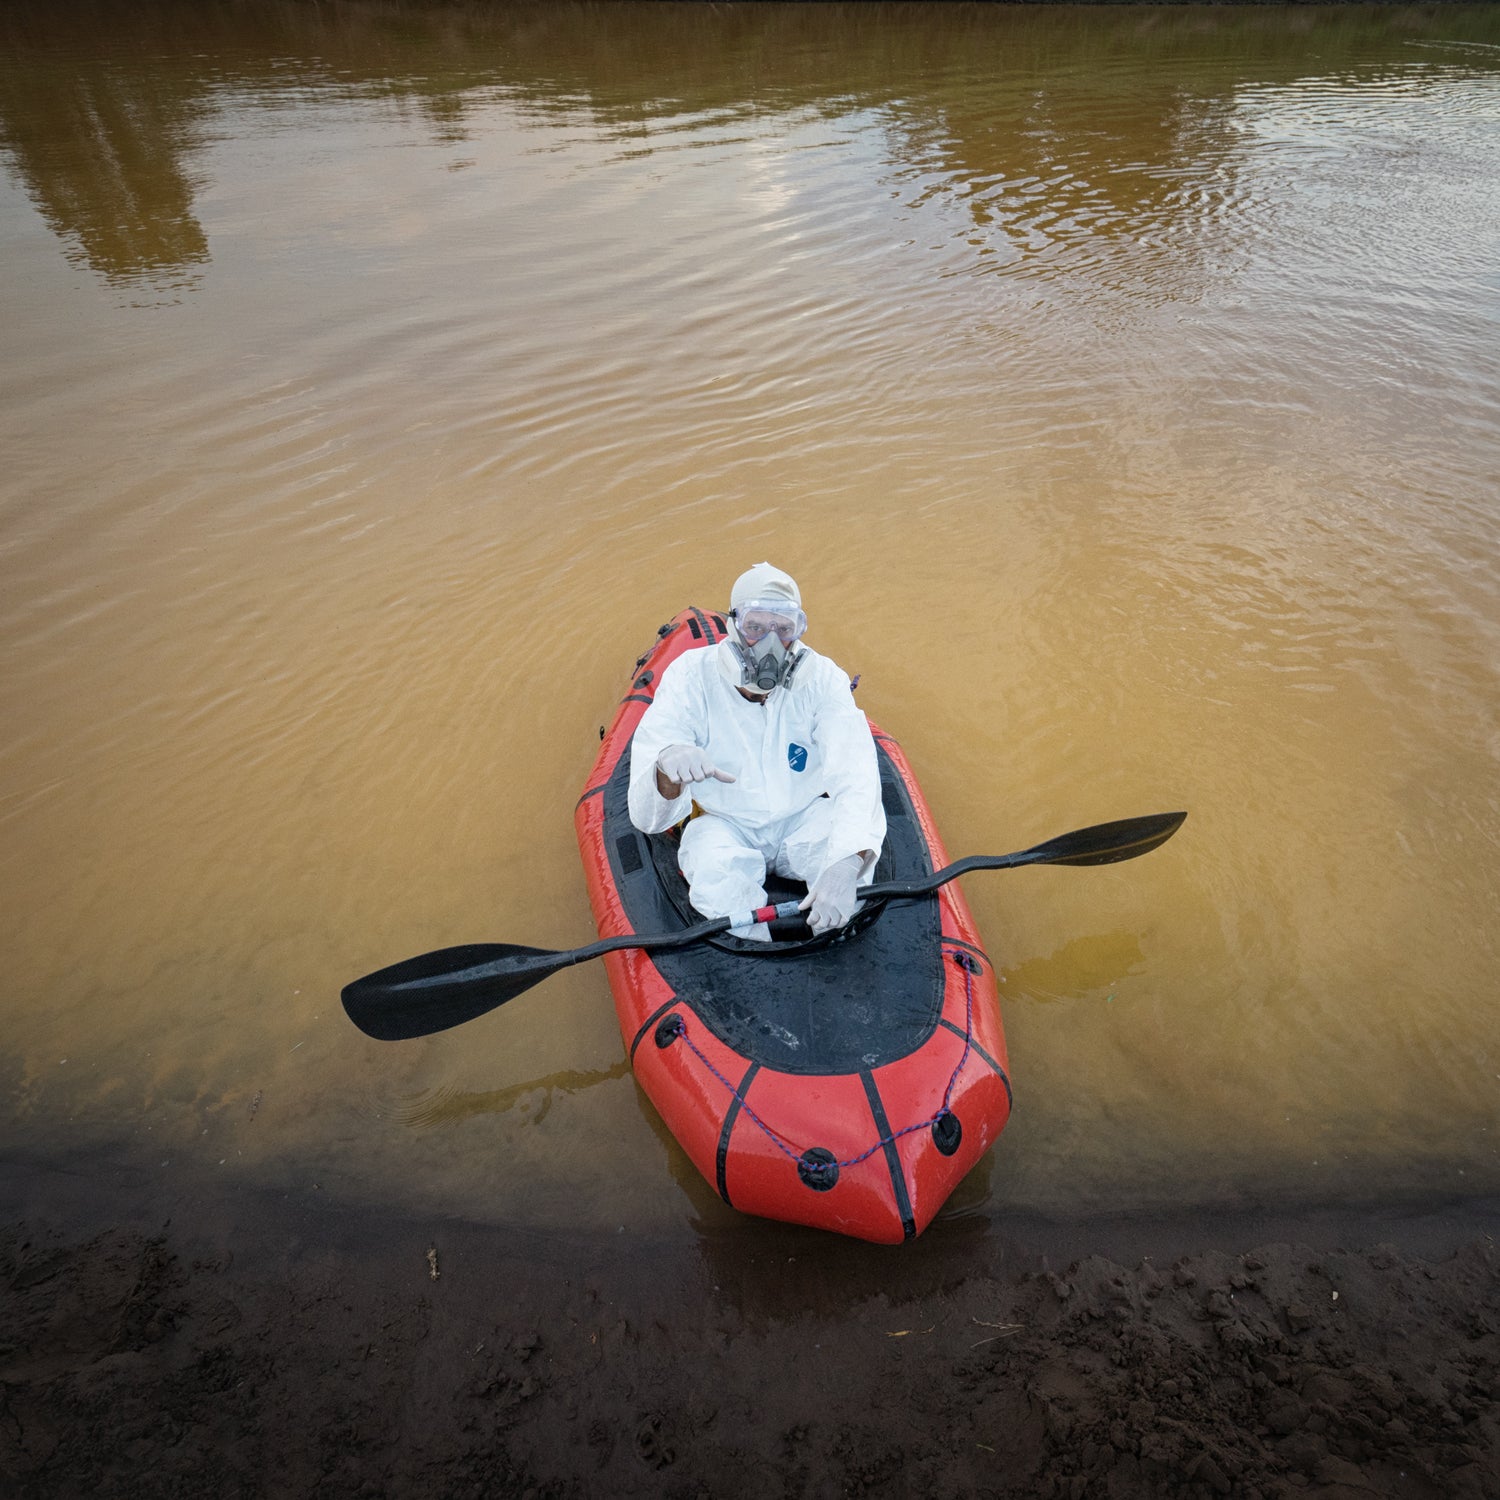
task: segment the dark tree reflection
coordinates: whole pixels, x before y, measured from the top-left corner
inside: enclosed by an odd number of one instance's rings
[[[123,53],[103,7],[45,9],[22,5],[0,9],[0,142],[42,216],[71,256],[80,257],[111,285],[168,288],[190,284],[196,267],[208,261],[207,239],[193,211],[194,187],[185,164],[209,113],[207,82],[188,59],[144,48],[138,31]]]
[[[1411,63],[1413,43],[1496,39],[1495,6],[1390,7],[865,5],[541,3],[536,0],[324,0],[7,0],[0,8],[0,148],[61,243],[111,284],[189,285],[210,249],[194,210],[195,157],[225,91],[272,102],[290,88],[390,99],[415,110],[439,143],[463,142],[475,108],[500,96],[542,117],[582,110],[623,133],[678,115],[877,110],[887,119],[892,165],[939,179],[982,234],[1020,254],[1071,221],[1128,233],[1176,213],[1172,164],[1218,127],[1237,88],[1375,62]],[[1015,198],[1017,184],[1046,185],[1047,205]]]

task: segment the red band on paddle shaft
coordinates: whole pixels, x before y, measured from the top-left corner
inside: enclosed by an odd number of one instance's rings
[[[777,909],[775,905],[770,905],[756,909],[753,914],[753,921],[768,923],[777,918]]]

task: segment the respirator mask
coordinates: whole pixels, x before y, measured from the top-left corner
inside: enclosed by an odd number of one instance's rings
[[[784,598],[750,601],[730,611],[735,633],[733,644],[741,666],[741,686],[764,696],[778,686],[788,685],[803,653],[790,650],[806,629],[806,615],[797,607],[788,608],[789,601]]]

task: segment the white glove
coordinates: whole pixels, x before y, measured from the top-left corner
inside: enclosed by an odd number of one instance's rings
[[[665,748],[657,757],[657,768],[666,780],[679,785],[702,782],[711,778],[724,782],[734,782],[737,777],[718,769],[699,747],[686,744],[677,744]]]
[[[864,861],[861,855],[855,853],[827,867],[810,886],[808,895],[800,904],[800,910],[809,911],[808,924],[814,933],[844,927],[862,904],[856,899],[856,886]]]

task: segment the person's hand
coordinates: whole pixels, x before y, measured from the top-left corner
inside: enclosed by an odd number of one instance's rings
[[[857,911],[860,904],[856,896],[857,880],[864,862],[861,855],[854,854],[831,865],[810,885],[808,895],[800,904],[800,909],[808,912],[808,924],[814,934],[843,927]]]
[[[667,781],[679,785],[703,782],[711,778],[727,783],[736,781],[735,776],[717,768],[700,747],[684,744],[677,744],[665,748],[657,757],[657,769]]]

